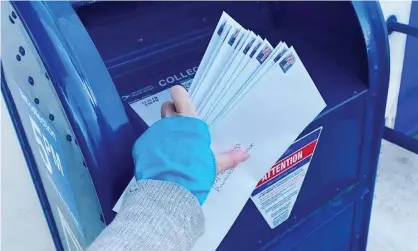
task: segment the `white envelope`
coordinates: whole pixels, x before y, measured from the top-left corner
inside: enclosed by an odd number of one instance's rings
[[[250,31],[246,30],[242,30],[238,35],[236,39],[232,37],[235,40],[231,46],[232,47],[230,51],[226,57],[225,56],[225,61],[223,65],[221,67],[220,72],[216,75],[214,79],[213,84],[211,82],[209,89],[205,94],[202,99],[200,107],[196,108],[197,113],[200,114],[201,110],[205,107],[207,103],[214,95],[213,93],[218,89],[219,81],[225,73],[232,63],[240,50],[246,39]]]
[[[216,43],[215,45],[210,45],[210,47],[214,46],[213,51],[211,48],[211,52],[208,56],[209,59],[208,59],[206,64],[202,66],[202,69],[199,64],[199,67],[197,73],[196,71],[197,78],[195,77],[196,80],[193,81],[191,86],[189,90],[192,98],[196,92],[197,93],[201,86],[201,83],[205,78],[219,51],[224,41],[228,35],[231,29],[232,25],[234,25],[237,23],[231,18],[229,18],[225,24],[220,26],[217,33],[217,34],[221,33],[219,39],[215,39]]]
[[[223,12],[213,34],[207,47],[203,57],[199,65],[198,71],[197,71],[195,75],[191,86],[189,90],[190,93],[193,93],[205,70],[209,64],[213,54],[215,53],[216,49],[218,49],[219,51],[220,45],[218,48],[218,45],[222,44],[223,41],[226,36],[227,32],[225,28],[226,25],[228,21],[232,19],[227,13]]]
[[[310,122],[323,110],[326,105],[320,94],[294,49],[290,49],[287,54],[263,76],[257,85],[252,88],[250,92],[241,99],[240,104],[234,107],[229,114],[222,119],[211,131],[213,143],[212,147],[215,152],[222,152],[238,146],[248,151],[251,157],[236,168],[223,173],[218,177],[203,206],[205,218],[205,234],[197,240],[193,250],[198,251],[212,251],[216,249],[229,230],[249,198],[257,183],[280,157]]]
[[[237,41],[238,35],[245,31],[239,24],[232,24],[230,31],[220,48],[215,58],[211,64],[208,68],[206,75],[202,77],[198,87],[193,91],[191,98],[192,102],[195,106],[196,110],[200,110],[199,109],[205,96],[210,90],[214,83],[214,81],[222,69],[225,63],[226,63],[233,53],[234,49],[233,44]]]
[[[226,94],[233,93],[233,85],[235,81],[240,75],[243,70],[247,65],[252,58],[250,55],[254,55],[258,50],[261,50],[263,42],[258,35],[255,41],[250,41],[251,43],[247,45],[244,49],[244,57],[236,68],[232,73],[232,75],[229,79],[225,84],[226,87],[221,90],[218,98],[209,111],[205,114],[204,119],[209,125],[211,121],[218,114],[228,102],[227,101],[231,97]]]
[[[261,66],[253,76],[244,84],[240,90],[238,90],[236,95],[230,102],[230,103],[225,106],[223,110],[217,118],[213,120],[212,125],[215,125],[217,121],[223,118],[230,111],[232,107],[236,105],[242,98],[254,85],[258,83],[262,76],[264,76],[279,59],[287,52],[288,48],[286,43],[280,43],[267,59],[263,62]]]
[[[200,118],[205,118],[208,112],[217,102],[221,96],[221,92],[225,90],[227,82],[231,77],[234,72],[240,64],[246,54],[244,53],[245,49],[250,50],[252,46],[256,40],[256,35],[252,31],[248,31],[248,35],[241,45],[241,47],[237,48],[235,53],[236,53],[235,57],[231,61],[228,67],[224,67],[224,69],[217,80],[216,86],[212,94],[208,95],[210,98],[202,108],[199,112]]]
[[[206,121],[212,111],[214,111],[219,101],[222,99],[229,89],[234,80],[238,77],[239,74],[249,61],[251,59],[249,55],[254,49],[254,48],[259,46],[262,42],[261,37],[255,35],[252,31],[247,40],[245,47],[242,47],[240,52],[223,77],[220,84],[220,88],[219,88],[215,98],[211,105],[207,105],[207,110],[202,110],[200,116]]]
[[[251,58],[247,65],[243,68],[239,75],[231,85],[228,91],[223,97],[221,101],[217,104],[218,110],[217,108],[218,113],[216,115],[215,109],[211,115],[214,120],[206,120],[209,125],[212,125],[216,118],[222,113],[225,108],[232,100],[237,94],[240,89],[245,83],[257,70],[261,65],[264,59],[269,56],[273,49],[269,42],[265,39],[261,45],[256,49],[258,50],[253,50],[249,56]]]

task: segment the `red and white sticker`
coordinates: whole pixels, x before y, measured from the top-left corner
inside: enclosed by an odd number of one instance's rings
[[[322,126],[294,142],[283,155],[262,179],[258,183],[256,188],[252,193],[251,198],[256,206],[272,229],[278,226],[289,218],[301,188],[320,137]]]

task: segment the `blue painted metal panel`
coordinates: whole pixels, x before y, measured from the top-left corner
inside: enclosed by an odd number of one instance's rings
[[[24,153],[31,173],[35,177],[34,181],[49,224],[57,249],[80,250],[88,245],[105,226],[101,219],[102,211],[90,176],[73,130],[70,125],[51,78],[52,74],[48,74],[40,57],[22,21],[21,13],[8,2],[2,2],[2,38],[2,68],[6,74],[2,74],[2,87],[3,93],[6,98],[9,109],[18,115],[13,117]]]
[[[56,224],[46,192],[43,184],[33,156],[31,148],[27,138],[25,134],[23,126],[16,106],[6,82],[4,78],[3,68],[1,68],[1,90],[6,104],[15,129],[17,134],[20,145],[21,145],[28,168],[37,193],[48,225],[50,230],[52,239],[57,250],[63,250],[62,244]]]
[[[390,128],[385,127],[384,134],[384,139],[397,145],[405,149],[414,153],[418,154],[418,140],[415,139],[403,133]]]
[[[300,137],[322,126],[321,137],[298,199],[289,220],[271,230],[250,200],[218,250],[305,250],[309,247],[319,250],[365,250],[378,157],[383,128],[389,71],[387,31],[379,4],[375,2],[294,2],[195,2],[191,3],[181,2],[101,2],[86,5],[66,2],[16,2],[14,5],[51,79],[84,157],[95,187],[106,224],[113,219],[111,208],[132,175],[131,145],[147,127],[127,103],[163,90],[176,83],[191,79],[221,12],[225,10],[246,27],[255,31],[273,43],[283,40],[294,46],[328,105],[326,109],[309,125]],[[334,237],[328,242],[321,241],[327,234]]]
[[[418,105],[418,73],[417,69],[418,49],[418,37],[407,36],[405,51],[404,62],[402,74],[401,83],[399,94],[395,125],[394,129],[418,140],[418,112],[416,112]],[[414,27],[418,27],[418,2],[412,1],[409,25]]]
[[[126,176],[126,172],[133,174],[131,153],[130,149],[134,140],[131,135],[131,130],[125,110],[109,75],[89,36],[71,6],[69,2],[14,2],[15,6],[31,36],[33,42],[42,59],[50,78],[54,84],[75,134],[94,182],[101,204],[105,220],[109,222],[115,217],[111,209],[129,180]],[[119,172],[113,172],[116,167],[124,176],[120,176]]]

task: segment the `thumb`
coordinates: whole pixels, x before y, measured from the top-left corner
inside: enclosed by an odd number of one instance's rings
[[[218,174],[228,169],[235,167],[242,162],[249,158],[249,154],[243,150],[241,149],[236,149],[220,154],[218,154],[214,157],[216,157],[216,169]]]

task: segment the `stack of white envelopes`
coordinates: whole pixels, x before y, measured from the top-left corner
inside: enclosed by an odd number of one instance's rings
[[[284,55],[291,56],[291,53],[287,53],[289,49],[285,42],[281,42],[274,48],[267,40],[244,28],[227,14],[223,13],[220,20],[210,41],[191,86],[189,91],[196,109],[201,118],[207,122],[210,126],[216,125],[260,80],[265,74],[269,72],[276,62],[281,59],[285,59]],[[294,57],[289,57],[288,67],[294,63]]]
[[[206,220],[206,232],[196,243],[194,250],[215,250],[225,236],[251,195],[258,182],[269,170],[299,135],[326,106],[324,101],[294,48],[289,48],[285,42],[279,42],[274,48],[268,40],[263,39],[252,31],[247,30],[227,14],[223,13],[214,32],[189,90],[192,100],[201,119],[209,124],[212,135],[212,148],[214,152],[222,152],[238,147],[250,152],[250,158],[236,168],[219,174],[203,207]]]

